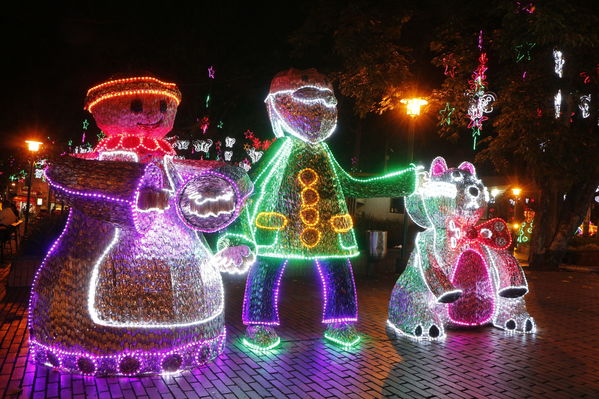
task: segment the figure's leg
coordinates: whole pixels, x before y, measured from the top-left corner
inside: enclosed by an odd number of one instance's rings
[[[358,307],[357,306],[357,297],[351,264],[349,259],[341,259],[337,260],[315,260],[315,265],[317,269],[322,286],[323,294],[323,317],[322,322],[326,324],[325,338],[345,346],[352,346],[359,342],[360,338],[355,329],[354,325],[357,320]]]
[[[528,291],[528,287],[524,273],[520,265],[514,256],[507,251],[489,251],[491,256],[494,258],[494,263],[497,273],[497,292],[500,297],[507,298],[518,298],[524,296]]]
[[[526,309],[525,302],[523,297],[515,298],[510,298],[498,297],[496,305],[495,314],[493,321],[493,325],[509,332],[532,333],[536,331],[536,325],[534,320],[528,313]]]
[[[244,343],[253,349],[266,350],[276,347],[281,342],[273,327],[279,325],[278,302],[281,279],[288,261],[271,258],[265,258],[259,257],[250,270],[247,277],[242,314],[243,322],[247,326],[246,337]]]
[[[435,298],[424,281],[417,264],[418,258],[414,251],[410,257],[407,267],[397,281],[392,291],[389,306],[387,324],[397,333],[418,339],[428,338],[437,339],[445,336],[444,322],[447,304],[437,303]]]

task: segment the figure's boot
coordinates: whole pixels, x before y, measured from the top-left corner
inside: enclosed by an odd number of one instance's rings
[[[280,339],[275,330],[272,326],[264,325],[249,325],[246,329],[246,333],[242,343],[251,349],[259,351],[266,351],[277,347],[280,343]]]
[[[332,323],[328,324],[326,331],[325,329],[324,338],[328,340],[345,347],[351,347],[355,345],[359,342],[361,338],[356,330],[353,322],[343,322],[339,323]]]

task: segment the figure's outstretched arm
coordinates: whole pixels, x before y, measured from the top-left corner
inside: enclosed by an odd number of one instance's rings
[[[451,282],[442,267],[439,265],[433,250],[430,249],[430,245],[427,245],[427,239],[433,238],[425,233],[418,233],[416,239],[416,246],[417,254],[423,278],[430,291],[439,303],[450,303],[459,299],[462,294],[462,290],[457,289]]]
[[[387,197],[398,197],[410,195],[414,192],[416,184],[416,167],[412,165],[404,169],[389,173],[385,175],[371,178],[355,178],[348,174],[338,163],[326,145],[324,144],[326,150],[330,161],[343,189],[345,195],[349,197],[360,198]]]

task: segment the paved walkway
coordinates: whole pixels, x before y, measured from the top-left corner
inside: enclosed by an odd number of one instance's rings
[[[509,335],[500,330],[489,327],[472,330],[449,331],[447,339],[441,342],[415,342],[405,338],[396,338],[385,326],[388,298],[396,277],[392,276],[357,280],[360,308],[359,328],[364,338],[355,350],[345,351],[322,340],[320,290],[315,276],[285,276],[281,292],[282,346],[267,354],[255,354],[241,345],[242,327],[240,321],[244,277],[226,278],[228,342],[225,353],[210,365],[178,376],[133,378],[98,378],[63,375],[44,367],[37,367],[29,363],[26,327],[26,307],[28,294],[26,288],[9,288],[8,296],[0,305],[0,397],[100,397],[181,398],[214,397],[237,398],[287,397],[291,398],[324,397],[362,398],[369,397],[428,397],[461,398],[479,397],[522,398],[528,397],[543,398],[599,397],[599,274],[576,272],[527,272],[532,292],[527,296],[529,310],[539,325],[535,335]]]

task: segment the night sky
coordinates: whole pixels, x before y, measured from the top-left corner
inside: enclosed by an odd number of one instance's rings
[[[215,2],[195,2],[187,6],[170,6],[166,1],[157,7],[140,2],[132,5],[81,2],[62,10],[54,3],[39,7],[28,6],[1,16],[5,94],[1,100],[0,130],[3,156],[21,146],[24,139],[36,136],[46,142],[48,136],[60,143],[81,140],[81,124],[84,119],[94,120],[82,107],[87,89],[117,74],[150,73],[165,80],[177,83],[183,95],[172,134],[202,139],[196,121],[206,115],[214,122],[206,136],[218,140],[227,135],[242,138],[244,130],[251,129],[261,139],[271,139],[272,135],[264,103],[270,81],[278,71],[292,67],[300,68],[319,67],[309,55],[294,59],[287,37],[303,24],[308,14],[305,2],[247,4],[243,6],[225,6]],[[361,141],[361,167],[363,171],[381,173],[383,166],[383,151],[385,136],[389,137],[391,165],[401,164],[404,160],[407,129],[405,117],[390,112],[381,116],[366,117],[367,134]],[[427,165],[435,155],[443,155],[452,163],[473,158],[467,132],[461,143],[451,143],[436,136],[434,115],[427,115],[419,122],[415,150],[415,160]],[[340,163],[348,168],[354,145],[352,104],[348,99],[340,98],[339,108],[340,118],[338,131],[329,141]],[[420,50],[423,56],[416,75],[428,91],[440,82],[442,75],[426,59],[427,44],[424,39]],[[424,8],[414,19],[411,35],[416,37],[431,30],[421,23],[427,12]],[[216,79],[208,79],[207,68],[212,65],[216,68]],[[210,108],[205,109],[206,94],[211,96]],[[223,129],[215,129],[214,124],[223,120]],[[91,132],[98,131],[92,121]]]

